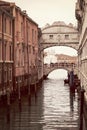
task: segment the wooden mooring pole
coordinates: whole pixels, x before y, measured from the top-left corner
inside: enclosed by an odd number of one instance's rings
[[[83,113],[84,101],[84,93],[85,91],[83,87],[82,86],[81,93],[80,98],[81,96],[80,101],[80,119],[79,130],[83,130]]]
[[[11,122],[10,121],[10,90],[7,90],[7,123]]]

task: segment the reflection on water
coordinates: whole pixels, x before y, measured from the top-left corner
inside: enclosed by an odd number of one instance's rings
[[[73,127],[77,127],[78,112],[77,111],[77,95],[74,94],[69,91],[69,87],[68,86],[64,86],[64,84],[62,80],[49,80],[49,83],[48,80],[46,82],[45,80],[44,93],[45,91],[44,96],[44,119],[46,123],[45,127],[44,125],[44,130],[50,129],[54,129],[57,130],[59,128]],[[75,97],[76,95],[76,99]]]
[[[20,105],[19,105],[18,101],[15,101],[15,103],[11,105],[11,106],[10,110],[6,111],[8,110],[4,107],[5,108],[0,108],[0,130],[70,130],[69,128],[75,128],[71,130],[76,130],[77,130],[78,122],[78,112],[77,108],[78,108],[77,98],[77,94],[71,93],[69,90],[69,86],[64,86],[64,83],[62,79],[60,80],[54,79],[56,80],[50,79],[43,81],[43,85],[42,88],[38,91],[37,96],[32,95],[31,99],[31,103],[29,102],[28,101],[28,97],[26,96],[22,97],[22,101]]]
[[[75,97],[75,93],[70,91],[70,108],[73,113],[74,110],[74,105]]]

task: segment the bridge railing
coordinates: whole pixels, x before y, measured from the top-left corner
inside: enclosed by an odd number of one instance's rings
[[[76,67],[78,65],[74,63],[66,63],[62,62],[60,63],[56,63],[44,64],[44,67],[48,67],[46,68],[53,67],[62,67],[60,66],[65,67]]]

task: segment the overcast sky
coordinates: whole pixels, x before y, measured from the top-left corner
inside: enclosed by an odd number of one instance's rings
[[[77,22],[75,16],[75,6],[76,0],[23,0],[25,1],[21,0],[5,0],[8,1],[15,2],[17,6],[19,6],[22,10],[26,10],[28,15],[35,21],[38,23],[39,27],[42,27],[46,25],[46,23],[52,24],[55,21],[63,21],[67,24],[72,23],[76,26]]]
[[[28,15],[40,26],[38,27],[44,27],[47,23],[51,24],[56,21],[63,21],[67,24],[72,23],[75,27],[77,24],[77,22],[75,16],[75,4],[77,0],[4,0],[10,2],[15,2],[17,6],[19,6],[22,10],[26,10]],[[74,50],[69,49],[71,48],[65,48],[65,49],[61,47],[60,46],[59,51],[56,46],[55,52],[61,52],[61,53],[65,52],[65,54],[73,55],[77,55],[77,52]]]

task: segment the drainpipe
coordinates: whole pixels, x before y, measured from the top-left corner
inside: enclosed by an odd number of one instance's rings
[[[12,71],[12,75],[13,87],[13,92],[15,92],[15,82],[16,84],[15,75],[15,59],[14,55],[15,43],[15,19],[13,17],[12,22],[12,39],[13,43],[12,48],[12,58],[13,62]]]
[[[2,65],[2,86],[3,86],[2,90],[4,90],[4,11],[2,14],[2,62],[3,60]]]
[[[29,70],[29,57],[28,44],[28,23],[26,23],[26,28],[27,40],[27,57],[28,69],[28,93],[29,99],[31,95],[30,92],[30,83]]]

